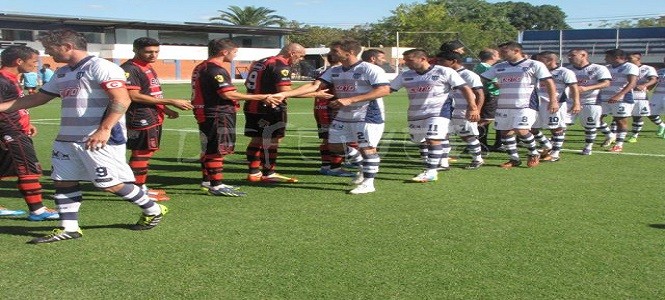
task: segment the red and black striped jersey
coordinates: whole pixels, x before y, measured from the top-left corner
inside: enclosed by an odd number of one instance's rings
[[[13,112],[4,112],[0,113],[0,133],[21,132],[29,133],[30,121],[28,111],[23,109]],[[0,103],[13,100],[23,96],[23,92],[18,81],[18,75],[8,72],[4,70],[0,70]]]
[[[128,90],[138,90],[142,94],[154,97],[159,99],[163,98],[161,86],[156,73],[149,63],[138,60],[130,59],[120,66],[125,72],[125,76],[128,80],[126,85]],[[126,113],[126,119],[127,127],[131,129],[144,129],[154,127],[162,124],[164,119],[164,104],[153,104],[139,103],[133,101],[130,105]]]
[[[223,98],[221,94],[231,91],[235,91],[236,89],[227,70],[223,67],[212,61],[207,60],[201,63],[194,68],[192,75],[192,104],[194,107],[194,114],[198,123],[204,122],[206,118],[215,118],[219,112],[230,113],[234,113],[239,109],[239,105],[237,101]]]
[[[291,86],[291,66],[285,58],[280,56],[272,56],[253,62],[249,69],[245,84],[248,94],[270,94],[277,93],[279,86]],[[267,106],[260,101],[245,101],[244,107],[244,111],[248,113],[254,113],[263,114],[270,113],[277,110],[282,110],[286,108],[286,100],[278,106],[274,108]]]

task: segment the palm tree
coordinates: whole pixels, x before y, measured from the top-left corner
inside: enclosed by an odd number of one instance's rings
[[[217,10],[221,14],[216,17],[211,17],[209,21],[220,21],[225,24],[248,26],[268,26],[273,25],[282,26],[287,22],[285,17],[272,14],[277,11],[264,7],[246,6],[242,8],[238,6],[233,5],[228,7],[228,11]]]

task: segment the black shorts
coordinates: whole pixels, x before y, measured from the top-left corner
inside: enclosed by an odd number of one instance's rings
[[[493,120],[495,117],[495,115],[497,107],[497,98],[498,96],[491,95],[487,93],[485,93],[485,101],[481,109],[480,116],[481,119],[486,120]]]
[[[128,129],[127,134],[128,138],[126,144],[128,149],[133,150],[158,150],[160,145],[162,132],[162,125],[158,125],[145,129]]]
[[[24,133],[2,133],[0,136],[0,178],[5,177],[13,177],[21,175],[42,175],[42,170],[41,166],[38,161],[33,144],[32,139]]]
[[[217,118],[206,118],[204,122],[198,124],[199,128],[202,151],[205,151],[205,154],[220,154],[222,155],[233,154],[236,140],[236,113],[218,113]]]
[[[285,136],[285,133],[287,121],[287,115],[286,110],[281,110],[268,114],[261,114],[245,113],[246,123],[244,131],[244,135],[248,137],[258,137],[281,138]]]
[[[321,139],[323,139],[327,140],[329,137],[329,132],[330,124],[317,124],[318,133],[318,137]]]

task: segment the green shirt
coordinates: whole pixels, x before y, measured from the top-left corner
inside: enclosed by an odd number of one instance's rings
[[[496,79],[493,80],[485,83],[484,88],[485,86],[485,89],[490,95],[497,96],[499,95],[499,89],[497,85],[496,84]],[[475,66],[473,70],[476,74],[480,75],[491,68],[492,66],[486,63],[482,62]]]

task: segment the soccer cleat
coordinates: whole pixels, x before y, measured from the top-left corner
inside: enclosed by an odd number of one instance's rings
[[[607,151],[612,152],[616,152],[614,153],[622,152],[623,148],[622,146],[616,145],[614,146],[610,149]]]
[[[472,162],[464,168],[467,170],[475,170],[480,168],[484,163],[484,161],[472,161]]]
[[[0,216],[20,216],[26,213],[25,211],[21,210],[11,210],[4,207],[0,206]]]
[[[626,140],[628,141],[626,142],[631,143],[637,143],[637,138],[636,136],[632,136]]]
[[[253,174],[248,174],[246,180],[250,182],[261,182],[263,176],[261,172]]]
[[[214,188],[209,188],[207,192],[211,195],[218,196],[237,197],[241,197],[246,196],[246,193],[227,187],[223,186],[218,186]]]
[[[657,137],[664,137],[665,135],[665,127],[663,127],[659,126],[659,127],[656,134]]]
[[[362,171],[357,171],[359,172],[356,172],[354,177],[351,181],[350,184],[353,185],[360,185],[364,180],[364,176]]]
[[[527,167],[531,168],[534,167],[538,166],[540,161],[540,155],[538,154],[534,154],[536,155],[530,155],[528,156]]]
[[[375,187],[372,185],[364,184],[360,184],[355,188],[350,191],[349,190],[349,194],[363,194],[375,192]]]
[[[322,173],[323,175],[341,177],[353,177],[357,174],[356,173],[345,170],[341,168],[337,168],[339,169],[327,169],[325,173],[323,171]],[[323,168],[322,171],[324,170]]]
[[[40,214],[36,214],[30,213],[27,218],[30,221],[37,221],[54,220],[58,220],[60,217],[57,211],[53,209],[46,208],[46,210]]]
[[[584,155],[589,156],[587,155],[592,155],[592,150],[593,149],[585,148],[579,153],[582,155]]]
[[[133,230],[148,230],[153,228],[159,224],[163,218],[164,215],[168,213],[168,209],[165,205],[157,204],[160,208],[161,212],[157,215],[149,215],[141,214],[141,215],[137,223],[130,228]]]
[[[210,181],[202,181],[200,185],[202,191],[203,191],[207,192],[210,187]],[[241,187],[231,185],[221,184],[221,185],[217,187],[222,187],[234,190],[239,190],[240,188]]]
[[[443,166],[439,165],[441,166],[437,167],[437,171],[449,171],[451,170],[450,166]]]
[[[272,174],[264,176],[261,179],[262,182],[275,183],[297,183],[298,179],[294,177],[289,177],[281,175],[277,173],[272,173]]]
[[[550,149],[544,148],[540,150],[540,154],[541,160],[549,160],[549,158],[551,155],[552,149]]]
[[[76,231],[71,231],[71,232],[55,228],[51,234],[41,237],[36,238],[29,241],[26,243],[32,244],[49,243],[61,241],[66,240],[81,238],[83,233],[80,230]]]
[[[608,147],[613,143],[616,141],[616,136],[612,135],[609,136],[609,137],[605,139],[601,146],[602,147]]]
[[[560,157],[558,156],[549,155],[548,157],[543,157],[542,156],[541,161],[556,162],[560,160]]]
[[[411,181],[418,182],[423,182],[421,183],[436,181],[438,180],[438,174],[435,172],[429,172],[425,170],[411,179]]]
[[[520,166],[522,164],[520,160],[515,160],[511,159],[509,161],[499,165],[501,168],[505,169],[509,169],[511,168]]]

